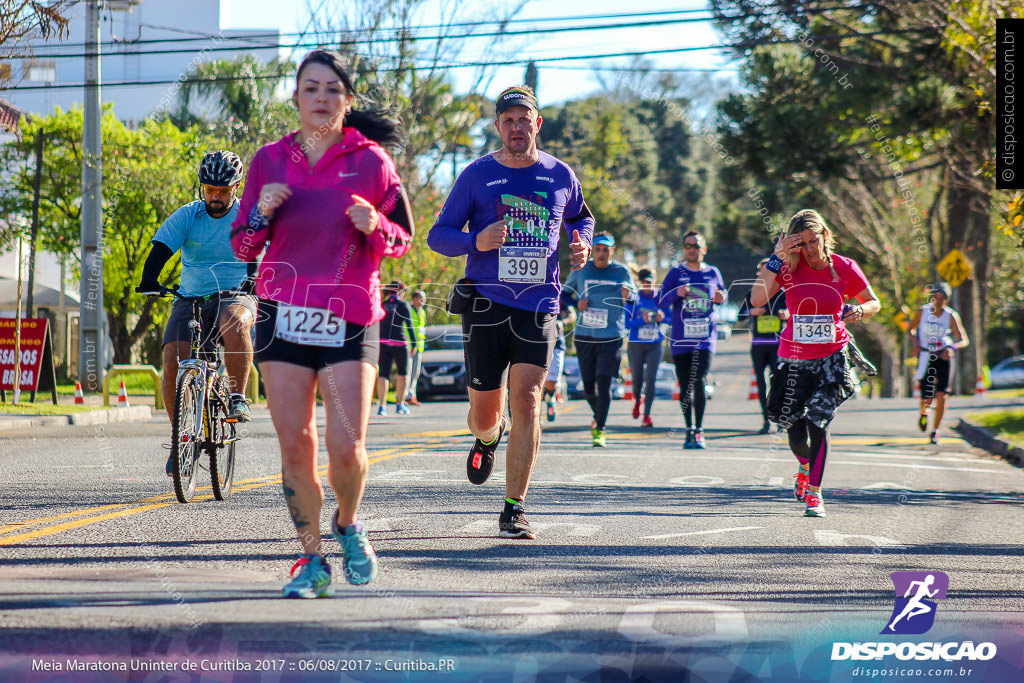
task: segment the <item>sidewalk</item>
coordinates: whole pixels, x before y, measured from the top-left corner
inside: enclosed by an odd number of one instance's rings
[[[85,396],[85,407],[97,406],[98,409],[74,412],[69,410],[66,414],[26,414],[0,413],[0,435],[10,432],[40,427],[94,425],[121,422],[133,422],[149,420],[155,413],[155,400],[152,394],[129,395],[129,407],[118,407],[116,403],[116,394],[111,397],[111,407],[102,406],[102,394],[98,393]],[[44,404],[52,407],[52,397],[43,391],[36,394],[35,404]],[[58,395],[58,406],[74,406],[74,395]],[[7,405],[11,405],[12,399],[11,392],[7,392]],[[22,394],[20,403],[27,402],[29,394]]]

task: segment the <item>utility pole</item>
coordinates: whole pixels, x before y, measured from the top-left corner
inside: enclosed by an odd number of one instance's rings
[[[37,134],[35,149],[36,159],[36,167],[34,181],[34,189],[29,259],[28,287],[26,313],[29,318],[35,317],[34,312],[35,263],[39,225],[39,210],[41,187],[41,179],[43,160],[45,133],[41,128]]]
[[[102,161],[100,73],[100,0],[86,0],[85,34],[86,38],[82,186],[81,227],[81,274],[79,352],[79,377],[86,391],[95,392],[101,390],[105,340],[103,321],[105,314],[103,299],[102,189]]]

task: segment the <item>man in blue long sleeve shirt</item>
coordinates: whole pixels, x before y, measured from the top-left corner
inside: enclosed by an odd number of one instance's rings
[[[477,292],[462,315],[466,354],[469,403],[468,425],[476,439],[467,461],[467,475],[472,484],[484,484],[493,468],[494,455],[507,424],[503,416],[507,387],[513,426],[508,439],[505,506],[499,518],[499,536],[514,538],[535,538],[522,508],[539,450],[541,389],[556,338],[555,322],[559,307],[558,249],[562,227],[570,238],[572,269],[582,268],[589,255],[594,223],[575,174],[565,163],[537,149],[537,136],[543,123],[533,91],[524,85],[503,90],[496,102],[496,127],[504,147],[473,162],[460,174],[427,240],[431,249],[449,257],[467,256],[466,277]]]

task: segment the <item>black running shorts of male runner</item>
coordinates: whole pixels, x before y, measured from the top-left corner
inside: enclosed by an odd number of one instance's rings
[[[510,366],[524,363],[547,369],[550,362],[557,337],[556,314],[519,309],[495,302],[478,295],[473,300],[469,308],[462,316],[463,331],[466,339],[465,348],[468,387],[480,391],[491,391],[504,386],[507,380],[507,372]]]
[[[393,364],[398,375],[403,376],[407,374],[409,356],[408,349],[404,344],[400,345],[386,344],[382,342],[380,345],[378,364],[380,378],[385,379],[390,377]]]
[[[216,294],[201,304],[201,321],[204,346],[209,346],[211,341],[217,341],[220,337],[217,327],[217,323],[223,310],[232,305],[242,306],[256,316],[257,310],[257,300],[255,296],[247,294],[231,294],[223,296]],[[172,305],[172,310],[165,328],[162,344],[166,344],[174,342],[191,342],[191,336],[189,325],[192,319],[192,301],[176,299]],[[215,333],[215,337],[210,336]]]
[[[277,311],[277,304],[273,301],[260,299],[255,331],[255,356],[257,363],[276,361],[308,368],[316,371],[338,363],[350,361],[361,361],[377,366],[379,351],[379,323],[367,326],[346,322],[346,337],[344,347],[329,347],[295,343],[278,338],[275,334]]]
[[[921,380],[921,398],[927,400],[933,399],[937,393],[950,394],[951,361],[943,359],[937,354],[929,354],[929,360],[924,375]]]

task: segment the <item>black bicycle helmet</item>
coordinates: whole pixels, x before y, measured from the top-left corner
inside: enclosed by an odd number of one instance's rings
[[[243,165],[241,160],[235,153],[225,150],[219,150],[215,152],[207,153],[202,160],[199,171],[199,183],[207,185],[222,187],[232,186],[241,182],[243,178]]]

